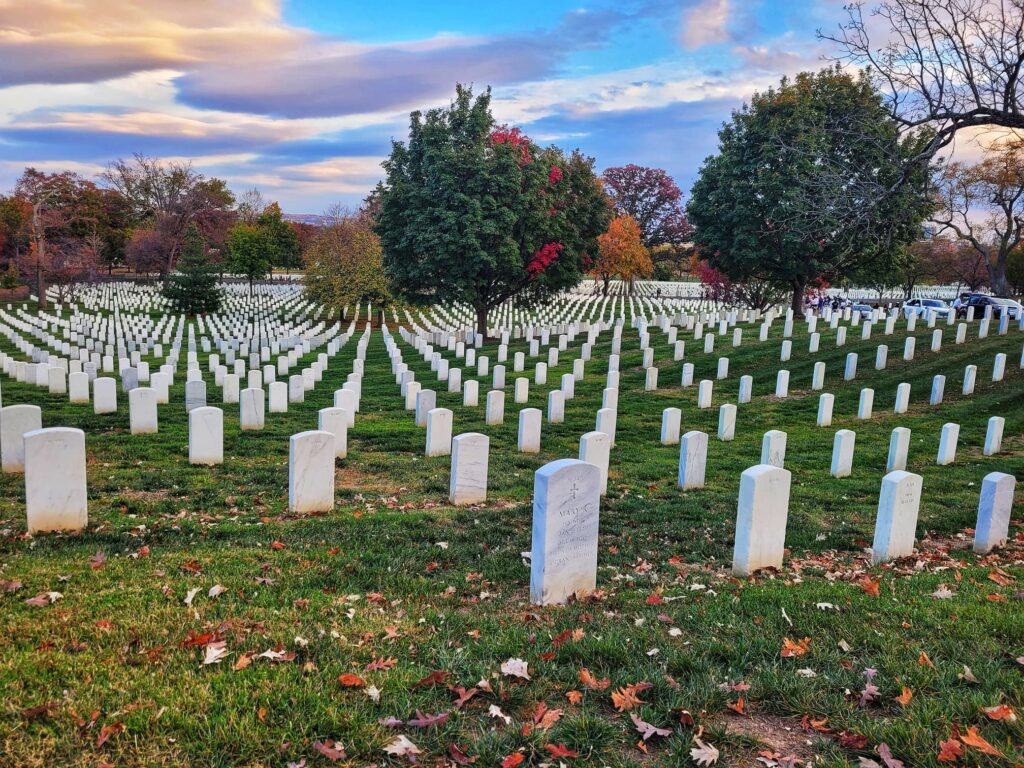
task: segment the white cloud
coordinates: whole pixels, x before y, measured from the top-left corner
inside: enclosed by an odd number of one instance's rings
[[[681,42],[687,50],[695,50],[708,45],[730,41],[731,37],[728,28],[731,17],[731,0],[702,0],[701,2],[685,10],[682,15]]]

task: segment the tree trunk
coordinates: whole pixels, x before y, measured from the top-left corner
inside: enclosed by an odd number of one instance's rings
[[[1005,258],[997,258],[995,261],[988,264],[989,279],[991,288],[995,296],[1004,298],[1009,296],[1009,289],[1005,274]]]
[[[603,278],[603,296],[606,297],[608,296],[610,285],[610,276],[606,276],[608,277]]]
[[[340,310],[340,322],[347,322],[347,305],[343,305]]]
[[[806,278],[800,278],[792,280],[793,291],[791,304],[791,308],[795,316],[801,315],[803,311],[803,299],[806,282]]]
[[[485,305],[475,305],[476,317],[476,332],[486,340],[487,335],[487,317],[489,308]]]
[[[912,281],[907,283],[904,287],[905,301],[909,301],[912,295],[916,282]]]
[[[45,237],[40,237],[38,241],[36,264],[36,285],[38,296],[38,308],[44,310],[48,308],[46,277],[45,263],[46,255],[46,246]]]

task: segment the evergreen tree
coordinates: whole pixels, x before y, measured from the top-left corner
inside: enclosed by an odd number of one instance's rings
[[[174,309],[192,315],[219,311],[222,300],[222,291],[217,285],[217,268],[209,262],[205,254],[205,242],[193,223],[186,233],[175,273],[168,276],[164,281],[163,295],[169,299]]]

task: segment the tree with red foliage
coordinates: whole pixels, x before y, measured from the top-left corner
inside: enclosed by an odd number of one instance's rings
[[[132,234],[126,247],[127,262],[136,273],[148,275],[153,272],[160,273],[164,268],[168,259],[167,249],[169,240],[152,228],[138,228]]]
[[[654,260],[659,262],[678,260],[683,246],[691,237],[693,230],[687,218],[682,202],[682,192],[672,178],[662,169],[631,165],[606,169],[602,176],[605,189],[611,200],[617,215],[633,217],[639,227],[642,241]]]
[[[222,248],[237,217],[233,195],[221,179],[207,178],[193,169],[189,162],[165,161],[137,154],[130,160],[118,159],[99,176],[105,186],[121,195],[129,204],[135,226],[149,227],[162,238],[166,260],[160,272],[172,270],[190,224],[195,224],[203,238],[216,251]]]
[[[942,245],[934,249],[935,275],[939,281],[948,284],[957,283],[957,293],[962,286],[973,292],[988,284],[990,276],[990,264],[986,255],[969,241],[965,240],[948,241],[936,237],[935,242]]]
[[[96,223],[96,210],[87,203],[87,198],[97,192],[94,184],[69,171],[49,174],[28,167],[16,183],[14,193],[27,205],[28,215],[25,225],[29,243],[28,250],[20,255],[22,273],[33,275],[40,308],[44,309],[48,307],[47,290],[51,281],[64,294],[69,284],[91,276],[96,266],[94,251],[86,246],[81,234],[73,228],[84,223]]]
[[[744,305],[753,309],[763,310],[782,301],[786,293],[766,280],[735,281],[706,261],[697,258],[691,272],[701,281],[705,298],[718,304],[731,306]],[[822,280],[822,284],[827,288],[828,284]]]
[[[28,241],[25,225],[31,215],[31,208],[26,201],[14,195],[0,197],[0,262],[16,262],[22,251],[28,248]]]
[[[399,296],[414,303],[463,302],[475,308],[477,333],[486,335],[488,312],[511,298],[527,304],[544,300],[581,280],[586,260],[597,254],[596,237],[605,230],[611,212],[590,160],[577,152],[567,154],[555,147],[541,148],[518,128],[496,125],[490,112],[490,90],[474,99],[471,89],[459,86],[451,107],[412,114],[408,144],[395,141],[390,158],[384,163],[387,177],[372,196],[375,228],[381,239],[384,268]]]

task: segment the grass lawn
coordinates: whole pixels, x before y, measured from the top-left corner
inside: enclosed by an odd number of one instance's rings
[[[718,355],[730,356],[730,378],[715,383],[713,409],[696,409],[696,385],[685,390],[663,334],[653,331],[661,389],[646,394],[636,331],[624,331],[617,442],[601,516],[598,594],[565,607],[537,608],[527,602],[533,472],[548,461],[577,454],[579,436],[595,427],[612,335],[603,333],[561,425],[544,424],[540,456],[518,455],[510,362],[504,426],[484,426],[485,381],[478,408],[463,408],[461,395],[438,391],[438,404],[455,411],[455,433],[480,430],[491,437],[489,502],[477,508],[448,505],[449,459],[423,457],[424,434],[402,406],[379,330],[368,347],[361,405],[345,461],[338,461],[336,510],[298,518],[286,513],[288,436],[312,428],[351,368],[355,338],[342,349],[305,403],[268,417],[264,432],[239,432],[237,406],[225,407],[225,464],[214,468],[188,466],[183,360],[157,435],[130,436],[124,393],[117,414],[106,415],[4,378],[2,402],[42,405],[44,426],[77,426],[87,433],[90,526],[81,535],[26,536],[22,476],[0,476],[0,766],[241,766],[408,765],[409,756],[384,752],[402,735],[416,746],[420,764],[654,766],[693,765],[692,749],[718,750],[718,765],[859,764],[939,766],[940,743],[956,765],[1012,766],[1024,763],[1024,547],[1019,487],[1010,545],[983,558],[970,551],[981,480],[991,470],[1024,476],[1024,372],[1019,367],[1023,334],[996,335],[957,346],[948,327],[941,353],[928,352],[931,331],[919,323],[916,360],[902,361],[904,331],[861,342],[859,328],[837,349],[834,331],[822,327],[821,352],[808,356],[806,327],[798,322],[791,362],[779,363],[782,323],[777,320],[767,343],[748,325],[739,349],[720,337],[712,354],[682,331],[696,379],[714,378]],[[761,435],[770,428],[788,432],[786,467],[793,472],[785,570],[741,581],[729,575],[740,472],[759,462]],[[909,469],[925,477],[916,558],[871,568],[867,558],[891,429],[912,428]],[[675,483],[679,447],[659,444],[661,410],[674,404],[683,410],[683,427],[710,433],[707,488],[681,493]],[[718,405],[735,401],[742,374],[754,376],[754,401],[739,407],[735,441],[716,441]],[[833,434],[844,427],[858,432],[852,478],[829,477]],[[812,365],[827,363],[825,391],[836,395],[833,426],[815,428],[818,393],[810,391]],[[942,423],[962,425],[955,465],[934,465]],[[531,386],[529,406],[546,409],[546,395],[578,355],[579,339],[542,387]],[[1006,417],[1003,453],[982,456],[987,418]],[[856,420],[858,392],[875,388],[875,418]],[[428,387],[430,367],[400,340],[405,360]],[[896,386],[912,384],[910,413],[893,415]],[[932,375],[947,375],[945,403],[928,406]],[[857,380],[842,382],[843,360],[850,350],[861,354]],[[959,395],[966,364],[979,365],[976,394]],[[773,397],[778,368],[791,370],[790,398]],[[1009,356],[1005,381],[990,382],[995,353]],[[529,680],[500,671],[509,658],[527,662]],[[872,369],[878,343],[891,347],[886,371]],[[63,597],[39,606],[25,601],[52,591]],[[659,729],[644,742],[634,717]],[[219,404],[220,390],[209,381],[209,404]]]

